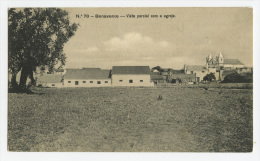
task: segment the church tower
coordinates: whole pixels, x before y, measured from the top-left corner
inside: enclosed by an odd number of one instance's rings
[[[223,66],[224,62],[224,58],[221,53],[220,51],[218,58],[218,60],[219,66]]]
[[[207,58],[206,56],[206,69],[210,68],[209,67],[209,64],[212,59],[211,53],[210,56],[209,54]]]

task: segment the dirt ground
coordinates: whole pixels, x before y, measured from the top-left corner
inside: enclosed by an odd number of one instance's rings
[[[252,116],[253,104],[253,93],[252,89],[195,88],[158,87],[148,88],[133,88],[129,87],[115,88],[34,88],[34,94],[23,94],[9,93],[8,120],[8,145],[9,151],[74,151],[95,152],[99,151],[106,152],[248,152],[252,151],[253,141],[253,120]],[[158,100],[159,95],[162,95],[162,100]]]

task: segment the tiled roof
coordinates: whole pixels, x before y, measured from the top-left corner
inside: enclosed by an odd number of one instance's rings
[[[162,75],[157,74],[159,73],[153,73],[152,71],[151,76],[151,80],[164,80]]]
[[[149,66],[113,66],[112,70],[112,74],[150,74],[150,70]]]
[[[205,71],[206,69],[206,67],[201,65],[186,65],[186,69],[190,71]]]
[[[182,74],[173,74],[171,78],[174,79],[195,79],[196,78],[195,74],[184,74],[180,73]]]
[[[179,74],[184,73],[184,70],[176,70],[170,69],[170,72],[173,74]]]
[[[81,69],[67,69],[66,73],[64,77],[64,79],[107,79],[111,78],[111,70],[102,70],[99,68],[85,68]]]
[[[62,81],[62,77],[61,75],[51,74],[45,74],[37,76],[37,83],[61,83]]]
[[[64,72],[64,69],[53,69],[57,72]]]
[[[224,64],[237,65],[245,65],[237,59],[224,59]]]
[[[224,72],[223,70],[222,76],[224,76],[224,77],[230,74],[237,73],[237,71],[235,70],[225,70]]]

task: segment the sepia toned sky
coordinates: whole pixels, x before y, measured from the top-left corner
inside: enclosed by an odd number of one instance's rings
[[[110,69],[114,66],[119,65],[147,65],[151,67],[160,66],[167,68],[181,69],[184,64],[197,65],[205,65],[206,56],[210,54],[215,57],[220,51],[225,58],[238,59],[248,66],[252,66],[253,58],[253,14],[251,8],[66,8],[69,13],[71,22],[79,23],[80,26],[76,33],[65,45],[64,51],[67,56],[66,68],[99,67],[105,69]],[[140,15],[149,14],[149,18],[128,18],[124,17],[116,18],[76,18],[76,14],[88,14],[93,17],[95,14],[104,15],[117,15],[124,16],[128,14]],[[150,15],[172,15],[176,16],[173,18],[151,18]]]

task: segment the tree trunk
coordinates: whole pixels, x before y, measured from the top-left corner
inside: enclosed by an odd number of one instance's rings
[[[27,66],[24,66],[22,69],[21,73],[19,86],[20,90],[26,90],[26,82],[31,70],[31,68]]]
[[[16,81],[17,72],[13,72],[15,73],[12,73],[11,83],[11,87],[15,89],[19,89],[17,88],[19,87]]]
[[[33,71],[31,69],[29,72],[29,77],[31,81],[31,85],[35,85],[36,83],[36,82],[33,76]]]

